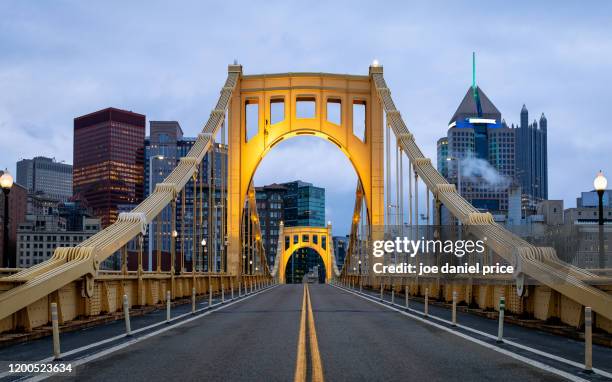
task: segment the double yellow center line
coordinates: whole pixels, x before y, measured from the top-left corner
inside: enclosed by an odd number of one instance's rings
[[[309,291],[308,284],[304,284],[304,289],[300,324],[300,328],[298,340],[296,366],[294,378],[294,382],[302,382],[306,381],[307,374],[306,335],[306,330],[308,327],[308,339],[311,362],[311,380],[317,382],[324,382],[322,364],[318,344],[317,337]]]

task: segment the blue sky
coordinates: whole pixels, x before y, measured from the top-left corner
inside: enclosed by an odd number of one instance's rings
[[[438,2],[309,2],[276,1],[256,2],[94,2],[60,1],[37,2],[1,1],[0,12],[0,166],[13,170],[17,159],[42,154],[72,163],[72,118],[110,105],[146,114],[148,120],[179,120],[187,135],[195,135],[206,120],[225,77],[227,64],[237,59],[247,73],[314,71],[365,74],[374,57],[384,65],[385,75],[397,105],[425,154],[435,159],[435,141],[446,132],[446,125],[471,82],[471,51],[477,51],[477,81],[508,122],[518,122],[521,105],[527,103],[531,121],[544,112],[549,120],[549,198],[564,199],[567,206],[573,206],[580,191],[590,189],[597,169],[612,174],[612,136],[609,132],[612,76],[612,3],[603,1],[579,2],[528,1]],[[328,218],[334,221],[339,233],[348,230],[356,176],[345,157],[323,141],[296,140],[274,149],[262,164],[256,178],[261,183],[299,178],[327,187]],[[328,159],[323,163],[309,163],[312,152]]]

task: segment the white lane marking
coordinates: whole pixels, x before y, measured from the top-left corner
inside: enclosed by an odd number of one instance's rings
[[[485,342],[439,324],[432,322],[389,305],[371,298],[363,296],[350,290],[334,286],[335,287],[362,298],[373,303],[380,305],[406,316],[422,322],[440,329],[477,344],[533,366],[540,369],[560,376],[572,381],[581,382],[586,382],[588,381],[572,374],[555,368],[538,361],[533,360],[494,345],[489,344]]]
[[[240,302],[245,301],[252,297],[270,290],[278,286],[278,284],[253,293],[238,300],[224,304],[218,303],[210,306],[215,309],[203,308],[196,310],[196,313],[204,311],[206,312],[163,328],[156,331],[114,346],[112,347],[74,361],[69,361],[74,368],[92,361],[109,354],[150,338],[187,323],[206,316],[217,311],[221,310]],[[121,338],[126,338],[125,334],[123,334],[69,351],[61,354],[64,356],[74,354]],[[39,375],[26,380],[30,381],[40,381],[58,374]],[[161,325],[168,325],[165,320],[158,323],[133,331],[135,333]],[[190,312],[174,317],[169,321],[173,321],[186,316],[194,315]],[[53,357],[49,357],[44,360],[33,362],[36,363],[44,363],[53,361]],[[11,373],[6,372],[0,375],[0,379]],[[220,306],[217,308],[213,307]]]
[[[503,338],[504,343],[533,353],[580,369],[584,369],[584,364],[574,361],[537,349],[512,341],[508,337]],[[497,336],[464,325],[458,324],[455,326],[488,338],[497,340]],[[612,379],[612,373],[596,368],[591,368],[595,373],[603,376]],[[437,316],[429,314],[427,317],[452,325],[452,322]],[[424,316],[424,313],[418,310],[409,307],[408,310],[417,314]],[[371,296],[363,292],[357,292],[353,292],[371,298],[376,298],[375,296]],[[404,306],[396,303],[392,305],[399,307],[403,310],[407,310]],[[349,290],[344,288],[338,287],[338,288],[342,289]]]

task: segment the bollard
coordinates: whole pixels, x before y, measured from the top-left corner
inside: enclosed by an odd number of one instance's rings
[[[592,311],[591,307],[585,307],[585,362],[584,368],[585,372],[590,373],[592,372]]]
[[[405,288],[405,308],[408,309],[409,307],[409,292],[408,285],[406,285]]]
[[[171,316],[171,293],[169,289],[166,294],[166,321],[167,323],[170,322]]]
[[[254,291],[254,285],[253,280],[251,280],[250,285],[250,293],[252,294]]]
[[[505,309],[505,300],[504,296],[500,297],[499,305],[499,309],[498,330],[498,335],[497,342],[499,343],[503,342],[503,325]]]
[[[393,285],[391,292],[391,304],[394,305],[395,303],[394,304],[395,296],[395,288]]]
[[[208,290],[209,288],[209,296],[208,307],[210,308],[212,305],[213,298],[212,287],[212,283],[209,283]]]
[[[51,303],[51,313],[52,323],[53,345],[53,352],[55,360],[59,360],[61,355],[60,348],[59,328],[57,303]]]
[[[425,290],[424,308],[424,316],[427,317],[428,315],[428,304],[429,290],[427,287]]]
[[[131,328],[130,319],[129,308],[128,297],[125,293],[123,296],[123,308],[125,324],[126,332],[126,336],[131,336]]]
[[[191,298],[192,306],[192,314],[195,314],[196,310],[196,287],[192,288],[192,300]]]
[[[242,291],[241,287],[242,288],[241,282],[239,279],[238,288],[238,297],[241,298],[242,296]]]
[[[383,296],[384,291],[384,287],[382,282],[381,281],[380,290],[380,300],[383,301],[384,301],[384,294]]]
[[[231,299],[233,302],[234,298],[234,294],[233,279],[230,279],[230,283],[231,295]]]
[[[362,279],[360,276],[359,281],[359,290],[361,294],[363,290],[362,288],[363,286]]]
[[[457,293],[458,292],[454,291],[452,293],[452,326],[456,326],[456,318],[457,300]]]
[[[221,282],[221,303],[224,303],[225,302],[224,289],[224,284],[222,279]]]

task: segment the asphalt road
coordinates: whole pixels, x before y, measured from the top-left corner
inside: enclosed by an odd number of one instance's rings
[[[258,295],[88,363],[78,368],[74,379],[81,381],[155,381],[160,380],[205,381],[293,381],[295,372],[303,295],[303,285],[283,285]],[[561,378],[426,324],[402,316],[383,307],[328,285],[309,285],[310,297],[324,378],[328,381],[474,381],[494,379],[498,381],[555,381]],[[58,377],[57,381],[67,381],[68,377]]]

